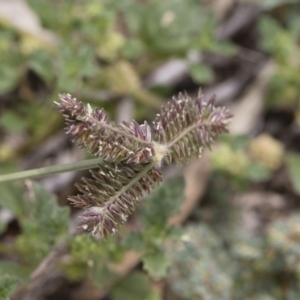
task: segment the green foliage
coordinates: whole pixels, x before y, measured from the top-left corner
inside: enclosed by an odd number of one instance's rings
[[[47,192],[41,185],[34,183],[30,189],[27,199],[23,199],[26,201],[26,206],[27,210],[25,215],[20,219],[21,223],[22,233],[17,239],[17,246],[18,250],[24,257],[27,262],[35,264],[48,254],[50,250],[62,240],[62,238],[66,238],[67,231],[69,226],[69,209],[66,207],[60,207],[57,205],[55,197]]]
[[[134,58],[151,57],[151,59],[159,63],[162,59],[166,59],[172,57],[186,57],[191,50],[195,50],[201,52],[212,52],[230,56],[235,54],[237,49],[233,44],[225,41],[218,41],[215,37],[216,21],[210,10],[204,5],[195,0],[180,1],[172,0],[161,1],[151,0],[142,3],[132,0],[127,2],[121,8],[129,30],[129,36],[121,50],[122,55],[126,58]],[[193,80],[198,83],[208,83],[213,80],[214,74],[211,68],[203,65],[191,65],[189,70]],[[188,23],[186,17],[189,16]],[[142,68],[150,69],[146,66]],[[157,64],[153,63],[154,67]]]
[[[99,239],[86,235],[68,237],[69,209],[59,207],[53,197],[39,186],[34,185],[25,196],[22,186],[18,184],[1,185],[0,205],[10,210],[16,218],[21,228],[15,244],[0,244],[0,255],[5,258],[0,263],[0,298],[7,299],[19,284],[21,278],[26,281],[33,269],[54,247],[67,239],[71,249],[68,258],[59,266],[70,280],[80,280],[86,278],[95,282],[102,288],[111,288],[111,284],[117,282],[109,296],[112,300],[125,299],[140,299],[159,300],[159,295],[152,287],[148,275],[155,279],[167,278],[173,289],[184,299],[230,299],[234,300],[299,299],[300,273],[299,214],[290,215],[266,225],[264,232],[257,236],[246,236],[239,228],[241,215],[233,200],[237,192],[246,191],[257,187],[264,188],[263,182],[270,179],[271,171],[263,164],[249,155],[249,137],[231,137],[226,136],[221,146],[212,152],[213,170],[204,203],[195,210],[191,219],[197,224],[177,229],[168,225],[168,219],[179,211],[184,186],[182,178],[177,178],[163,184],[148,197],[140,200],[137,214],[130,222],[135,226],[133,231],[126,228],[116,236]],[[62,126],[50,107],[58,92],[72,92],[76,96],[92,94],[102,90],[133,97],[132,90],[143,89],[141,79],[157,66],[167,60],[174,58],[185,58],[190,51],[209,52],[230,56],[236,54],[237,48],[231,42],[215,40],[217,23],[210,10],[199,0],[178,1],[174,0],[159,1],[155,0],[87,1],[66,0],[62,1],[27,0],[41,19],[44,28],[51,30],[58,38],[58,44],[46,45],[41,41],[7,25],[1,25],[0,40],[0,95],[13,94],[12,102],[0,114],[1,137],[5,140],[7,134],[27,134],[26,143],[33,148],[36,143],[49,135],[49,131]],[[256,2],[263,6],[273,18],[263,15],[259,17],[260,45],[276,63],[278,69],[270,81],[268,104],[297,107],[299,96],[299,33],[300,25],[298,9],[293,5],[299,0],[266,0]],[[140,254],[145,272],[138,271],[120,280],[112,267],[121,262],[127,250],[137,250]],[[220,77],[207,65],[190,64],[189,73],[194,82],[208,84]],[[300,193],[299,172],[300,167],[298,155],[287,154],[285,162],[295,193]],[[0,160],[10,155],[15,158],[15,152],[3,145],[0,149]],[[136,109],[148,116],[149,111],[147,107]],[[0,233],[6,231],[6,224],[0,224]]]
[[[300,78],[299,69],[300,65],[299,50],[299,46],[297,43],[298,35],[292,35],[290,30],[284,28],[273,18],[265,16],[265,17],[261,19],[259,25],[261,36],[261,47],[266,51],[271,54],[278,66],[278,71],[270,78],[270,90],[267,98],[269,105],[290,105],[295,107],[300,95],[299,88]],[[290,23],[291,27],[294,24]]]
[[[239,186],[244,187],[247,182],[258,182],[263,181],[268,179],[271,173],[265,165],[261,162],[254,158],[249,155],[249,143],[251,140],[247,137],[243,136],[239,136],[233,137],[228,135],[223,137],[223,141],[211,154],[212,161],[214,168],[217,172],[221,172],[225,174],[231,178],[231,183]]]
[[[299,264],[300,260],[300,248],[299,244],[300,238],[299,224],[300,220],[300,213],[295,213],[297,214],[292,214],[287,218],[277,220],[271,224],[268,229],[267,234],[267,242],[270,248],[274,248],[279,253],[286,257],[283,267],[285,267],[291,272],[296,272],[297,274],[298,280],[300,280],[300,277],[298,277],[300,274],[300,268]]]
[[[295,192],[300,193],[300,156],[297,154],[293,154],[289,153],[285,158],[287,169],[294,188]]]
[[[78,91],[84,87],[89,78],[99,75],[99,68],[96,67],[95,49],[88,45],[83,45],[78,48],[74,49],[68,45],[62,45],[59,49],[59,56],[57,66],[57,70],[59,74],[57,85],[57,89],[60,91],[64,90],[67,91],[71,91],[78,90]]]
[[[142,205],[139,210],[139,214],[140,218],[143,223],[146,230],[151,230],[149,231],[154,233],[149,235],[159,236],[166,231],[165,225],[167,224],[168,219],[179,211],[179,206],[183,198],[184,181],[182,177],[178,177],[169,180],[165,182],[162,186],[158,187],[144,200]]]
[[[156,291],[152,289],[151,284],[148,277],[144,274],[140,272],[135,272],[128,276],[115,285],[112,290],[111,294],[112,300],[138,300],[142,299],[147,300],[159,300],[161,299],[159,295]]]
[[[22,55],[19,51],[16,40],[17,32],[13,29],[9,29],[1,31],[0,36],[0,60],[1,64],[0,75],[1,79],[0,88],[0,92],[2,93],[14,87],[14,86],[19,79],[22,68],[22,59],[23,59]]]
[[[40,48],[32,52],[28,58],[28,68],[29,68],[36,73],[39,77],[43,79],[47,86],[52,86],[56,77],[55,70],[54,66],[55,66],[53,58],[51,53],[45,49]]]
[[[6,208],[10,210],[15,216],[15,217],[19,218],[23,216],[25,211],[25,206],[23,200],[23,188],[21,183],[15,182],[12,183],[10,182],[6,183],[4,183],[0,184],[1,191],[0,204],[1,206]]]
[[[21,132],[26,128],[27,122],[27,121],[22,118],[12,111],[7,110],[1,115],[0,120],[0,125],[4,127],[4,128],[13,131],[11,132],[16,132],[20,133]]]
[[[0,274],[9,274],[9,276],[10,276],[21,279],[24,281],[27,281],[30,275],[30,273],[32,270],[32,266],[26,265],[21,265],[20,262],[4,260],[1,260],[0,263]]]
[[[235,234],[231,237],[230,244],[222,235],[218,234],[206,225],[200,225],[187,228],[178,242],[170,246],[167,253],[171,257],[172,265],[169,276],[173,289],[186,299],[216,299],[222,297],[222,299],[296,299],[299,294],[300,271],[298,267],[300,254],[299,241],[299,214],[284,220],[279,220],[269,225],[266,235],[259,237],[252,237]]]
[[[231,288],[234,282],[229,275],[234,265],[228,261],[228,255],[223,249],[222,242],[214,232],[205,226],[201,226],[187,228],[178,241],[170,246],[168,250],[168,254],[172,262],[172,266],[170,272],[169,279],[174,280],[173,285],[174,290],[186,299],[231,299]]]
[[[234,180],[234,178],[228,175],[228,173],[221,172],[216,170],[212,173],[212,177],[208,184],[207,191],[204,201],[210,204],[204,207],[200,207],[194,211],[194,217],[203,225],[208,225],[210,230],[213,230],[217,234],[223,237],[230,243],[232,238],[237,234],[237,224],[239,224],[241,218],[239,209],[234,204],[232,200],[237,192],[245,191],[249,186],[249,181],[241,180]]]
[[[7,246],[1,246],[0,252],[8,256],[13,254],[16,260],[17,257],[19,262],[11,261],[0,261],[0,274],[8,274],[17,278],[21,278],[28,279],[28,275],[36,265],[43,258],[59,243],[66,238],[69,225],[69,209],[65,207],[59,207],[54,196],[47,192],[40,184],[34,183],[28,185],[27,195],[24,197],[24,190],[19,184],[2,184],[1,193],[2,193],[1,202],[1,206],[10,209],[13,214],[17,217],[21,227],[21,234],[17,237],[13,247]]]
[[[196,211],[193,219],[198,223],[185,227],[178,239],[169,244],[165,251],[171,262],[168,275],[168,279],[173,289],[184,299],[236,299],[297,299],[300,292],[299,286],[300,278],[299,260],[300,256],[299,237],[299,213],[287,215],[267,223],[264,231],[254,235],[247,233],[240,226],[242,221],[240,207],[232,200],[237,190],[237,186],[232,182],[232,178],[221,172],[215,172],[210,183],[205,200],[207,204]]]
[[[164,184],[156,188],[148,197],[143,200],[138,210],[138,214],[143,226],[142,230],[128,233],[121,232],[122,237],[121,241],[117,236],[110,236],[103,240],[98,240],[91,236],[87,235],[77,236],[70,240],[71,246],[71,252],[70,261],[67,265],[62,266],[68,277],[73,280],[77,280],[86,276],[91,278],[102,287],[116,277],[109,268],[112,263],[116,264],[122,260],[126,251],[130,250],[134,250],[142,253],[142,259],[144,264],[144,268],[153,278],[160,278],[166,275],[170,262],[164,251],[164,244],[166,240],[178,238],[178,232],[172,228],[168,228],[167,223],[169,218],[178,212],[179,206],[183,197],[182,193],[184,185],[183,178],[175,178],[168,181]]]
[[[24,202],[22,201],[23,195],[23,185],[19,182],[8,182],[6,183],[1,183],[0,186],[1,193],[0,202],[0,206],[9,210],[17,218],[21,218],[25,211]],[[1,164],[1,169],[0,174],[7,173],[15,171],[15,165],[10,163],[6,164]],[[6,223],[0,217],[0,235],[6,230]],[[0,263],[0,275],[1,273],[1,261]]]
[[[157,55],[165,56],[169,55],[176,56],[186,54],[187,50],[194,49],[198,49],[202,47],[206,50],[213,47],[215,40],[212,35],[211,24],[207,24],[211,22],[212,17],[207,9],[200,5],[198,1],[192,0],[178,2],[173,0],[161,1],[150,0],[145,3],[139,3],[135,1],[130,1],[131,5],[135,5],[135,9],[128,10],[129,6],[125,7],[128,9],[126,16],[128,24],[133,36],[139,37],[140,41],[145,49],[150,52],[152,56]],[[189,22],[185,22],[187,14],[189,17]],[[203,35],[205,35],[206,42],[205,43]]]
[[[240,278],[236,282],[235,292],[238,298],[239,295],[251,295],[251,299],[255,299],[260,295],[267,295],[276,299],[292,299],[300,293],[299,285],[300,271],[298,267],[299,263],[299,234],[298,230],[299,222],[299,213],[282,220],[280,219],[271,223],[267,228],[266,234],[255,244],[250,238],[237,240],[236,244],[241,248],[249,249],[253,255],[249,256],[249,251],[240,251],[232,258],[238,258],[239,265],[235,274],[236,278]]]
[[[201,84],[208,83],[212,81],[214,77],[214,74],[212,70],[208,67],[202,64],[203,65],[197,64],[193,64],[189,66],[190,74],[190,75],[195,82]]]
[[[18,286],[20,283],[19,279],[15,277],[7,275],[2,276],[1,274],[0,283],[0,299],[3,300],[9,300],[10,298],[10,296]]]
[[[157,278],[164,277],[170,264],[169,259],[165,256],[164,247],[164,241],[177,238],[179,232],[174,229],[167,226],[169,218],[174,215],[179,211],[179,206],[183,198],[183,190],[184,184],[182,178],[176,178],[168,181],[153,191],[150,196],[146,198],[143,204],[138,211],[139,215],[144,227],[144,231],[141,233],[133,233],[128,236],[125,241],[125,245],[130,247],[143,253],[142,260],[144,264],[144,268],[152,277]]]
[[[142,260],[144,269],[149,273],[151,277],[156,279],[160,279],[165,277],[167,273],[167,271],[171,264],[171,260],[167,257],[165,251],[162,249],[156,249],[154,250],[150,250],[144,254]]]
[[[125,249],[115,237],[109,237],[105,240],[98,240],[89,235],[79,235],[70,240],[71,250],[70,262],[62,267],[70,280],[77,280],[87,276],[94,280],[99,285],[103,287],[108,284],[111,279],[115,278],[114,274],[109,270],[108,265],[110,263],[116,263],[121,261]]]
[[[150,106],[159,107],[157,96],[144,89],[140,81],[143,76],[166,59],[177,57],[186,57],[191,50],[202,52],[215,52],[228,55],[235,54],[235,47],[229,42],[216,40],[215,35],[217,23],[209,8],[197,0],[180,1],[172,0],[163,1],[149,0],[141,2],[136,0],[116,1],[107,0],[103,1],[92,0],[85,3],[73,0],[59,1],[53,3],[46,0],[31,0],[27,2],[40,19],[44,28],[51,31],[57,37],[57,42],[45,43],[43,39],[16,29],[8,24],[1,26],[0,41],[0,93],[16,92],[13,114],[6,113],[1,117],[0,128],[7,132],[15,131],[29,134],[21,148],[32,149],[36,143],[44,139],[59,127],[61,120],[56,117],[51,109],[52,100],[56,99],[58,93],[71,92],[75,95],[83,95],[83,102],[86,95],[97,95],[100,90],[111,90],[114,96],[127,95]],[[214,79],[214,71],[206,66],[194,66],[190,67],[190,74],[195,82],[208,83]],[[12,158],[19,149],[7,149]],[[120,65],[124,66],[124,62],[128,66],[123,75]],[[44,122],[46,113],[49,123]],[[189,22],[185,21],[188,14]],[[141,113],[147,115],[147,111]]]
[[[165,58],[186,56],[190,50],[214,52],[231,55],[236,52],[234,47],[226,41],[220,42],[215,39],[216,22],[213,15],[207,7],[195,0],[181,1],[170,0],[164,1],[149,0],[142,3],[135,0],[129,0],[118,3],[110,1],[100,1],[92,0],[82,6],[78,1],[60,1],[54,4],[44,0],[30,0],[29,3],[41,19],[43,26],[56,34],[59,40],[58,45],[46,45],[37,38],[31,37],[8,26],[1,32],[0,57],[3,58],[1,70],[3,74],[0,87],[0,91],[6,91],[16,86],[23,76],[27,69],[33,70],[50,88],[52,95],[62,91],[71,91],[75,94],[83,88],[100,88],[97,83],[101,69],[97,61],[97,57],[112,62],[116,62],[121,58],[138,59],[150,56],[155,65]],[[191,68],[191,74],[197,81],[206,82],[212,80],[212,71],[204,66],[200,74],[199,68]],[[127,32],[116,30],[120,13],[124,16],[124,20]],[[189,21],[185,22],[188,14]]]

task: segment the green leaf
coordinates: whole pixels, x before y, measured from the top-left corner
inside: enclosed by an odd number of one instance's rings
[[[200,299],[235,299],[232,293],[234,280],[233,280],[235,261],[230,259],[228,252],[229,247],[224,245],[224,241],[212,230],[208,226],[201,224],[202,225],[185,227],[182,237],[175,242],[167,245],[166,251],[166,255],[170,256],[172,264],[168,272],[168,277],[171,287],[180,298],[193,300]],[[237,297],[236,299],[244,299],[240,297]]]
[[[55,73],[54,75],[53,63],[53,59],[49,53],[43,50],[40,49],[31,54],[31,56],[28,61],[29,67],[45,80],[48,84],[49,83],[54,80]]]
[[[28,194],[28,199],[26,199],[26,204],[29,208],[28,211],[28,215],[21,220],[22,234],[17,239],[17,244],[19,251],[25,254],[26,260],[30,262],[35,263],[46,255],[53,246],[57,245],[60,241],[67,233],[69,225],[69,207],[59,207],[54,196],[48,192],[39,184],[33,183]]]
[[[300,194],[300,156],[297,154],[287,154],[285,158],[285,160],[289,176],[292,182],[293,186],[294,189],[296,193]]]
[[[92,46],[83,45],[74,50],[69,46],[65,45],[59,48],[59,59],[57,63],[58,75],[58,89],[64,91],[64,90],[73,91],[78,91],[83,85],[85,81],[96,74],[99,70],[95,61],[95,51]]]
[[[8,274],[11,276],[19,278],[26,280],[32,271],[28,266],[24,266],[14,261],[3,260],[1,261],[0,262],[0,274]],[[1,275],[0,278],[1,280]]]
[[[167,181],[162,185],[156,188],[149,196],[145,198],[142,204],[138,209],[138,214],[140,219],[144,225],[145,230],[142,232],[132,232],[123,239],[123,244],[128,248],[143,252],[152,248],[159,248],[165,238],[169,238],[171,239],[175,236],[177,236],[177,232],[172,228],[168,227],[167,223],[170,217],[177,213],[179,210],[180,205],[183,198],[184,182],[183,177],[177,177]]]
[[[17,34],[15,30],[11,28],[5,28],[5,26],[1,28],[0,37],[0,66],[1,64],[0,73],[0,93],[2,93],[13,89],[17,85],[19,80],[23,73],[23,61],[24,57],[20,52],[16,42],[18,38]]]
[[[223,41],[221,42],[217,42],[215,45],[215,49],[213,49],[214,51],[215,52],[223,56],[225,56],[229,57],[237,54],[239,49],[239,47],[232,43],[227,41]]]
[[[68,229],[69,221],[69,207],[61,207],[57,204],[55,196],[46,191],[42,185],[37,183],[33,183],[32,187],[32,191],[34,195],[30,200],[30,206],[31,204],[29,219],[30,217],[30,221],[34,221],[35,223],[41,231],[45,230],[46,232],[50,230],[58,233],[58,231],[64,232]]]
[[[5,275],[0,277],[0,299],[3,300],[9,300],[11,295],[16,289],[20,283],[20,280],[16,277],[14,277],[9,275]]]
[[[149,272],[150,276],[156,279],[160,279],[167,275],[167,271],[171,264],[171,260],[165,255],[165,251],[157,249],[157,250],[152,251],[143,255],[142,259],[144,268],[147,272]]]
[[[10,111],[6,110],[1,116],[0,121],[0,125],[7,129],[7,130],[15,132],[19,132],[19,133],[25,130],[27,126],[27,121],[23,118],[19,116],[15,113],[12,111]]]
[[[207,83],[211,82],[214,78],[214,74],[211,68],[201,64],[193,64],[189,66],[189,68],[190,74],[193,80],[197,83]]]
[[[17,217],[22,217],[24,210],[23,193],[23,189],[21,184],[17,182],[7,182],[9,183],[4,183],[0,184],[1,195],[0,200],[0,206],[4,207],[8,209]]]
[[[71,280],[78,280],[88,276],[93,278],[96,284],[103,287],[108,282],[115,276],[108,268],[107,266],[110,262],[116,264],[121,262],[123,258],[124,249],[120,242],[116,236],[110,236],[105,240],[98,240],[90,235],[79,235],[70,240],[71,247],[69,264],[64,266],[64,270],[67,276]]]
[[[267,167],[261,163],[257,162],[253,162],[247,166],[245,174],[245,177],[250,180],[256,181],[260,181],[267,180],[270,176],[271,174]]]
[[[150,281],[148,277],[142,273],[136,272],[126,277],[124,280],[123,280],[114,286],[112,290],[111,295],[113,300],[139,300],[143,299],[144,300],[159,300],[160,298],[159,294],[154,290],[152,289]]]
[[[214,29],[216,25],[213,14],[209,11],[205,5],[199,5],[199,1],[195,0],[178,1],[174,0],[167,0],[163,1],[148,1],[145,3],[134,3],[135,10],[128,8],[124,13],[129,29],[133,36],[138,36],[144,45],[146,50],[151,53],[151,57],[158,57],[183,56],[191,49],[203,50],[206,46],[211,47],[214,42]],[[208,44],[203,47],[201,42],[199,41],[203,35],[208,36]],[[185,20],[187,15],[189,16],[189,21]]]
[[[183,199],[184,181],[182,177],[178,177],[170,180],[166,182],[162,185],[155,189],[145,200],[144,204],[140,208],[139,213],[140,217],[146,228],[151,228],[160,230],[165,228],[168,218],[172,216],[178,212],[181,201]]]
[[[0,75],[1,79],[0,84],[0,92],[1,94],[11,89],[16,85],[18,77],[18,74],[16,69],[9,65],[2,65],[0,71]]]
[[[122,241],[125,246],[125,247],[138,251],[144,251],[147,246],[147,244],[144,240],[145,232],[130,232]]]
[[[145,53],[145,48],[143,44],[140,40],[132,38],[127,40],[122,50],[122,54],[123,54],[125,58],[129,59],[133,59],[138,58],[144,51]]]

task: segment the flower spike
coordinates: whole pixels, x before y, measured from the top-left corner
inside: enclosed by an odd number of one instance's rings
[[[118,125],[113,122],[109,121],[108,117],[104,110],[97,108],[93,110],[89,105],[86,108],[83,103],[72,97],[68,94],[59,95],[61,102],[54,102],[65,118],[66,124],[66,133],[71,135],[73,141],[77,141],[80,147],[85,148],[93,155],[101,157],[106,160],[117,162],[125,162],[146,163],[151,161],[154,155],[154,150],[151,146],[151,130],[146,121],[142,126],[133,120],[131,123],[124,122]]]
[[[76,206],[86,208],[84,212],[81,216],[82,220],[81,224],[84,228],[93,232],[94,234],[98,232],[104,236],[115,233],[120,224],[124,223],[129,215],[133,212],[137,204],[138,200],[144,193],[148,193],[157,185],[162,181],[162,175],[158,168],[150,164],[147,165],[135,164],[130,165],[126,164],[121,164],[115,165],[111,163],[105,163],[98,172],[91,171],[92,179],[83,178],[81,183],[77,185],[78,189],[82,194],[81,195],[69,197],[69,200]]]
[[[163,107],[153,123],[154,131],[154,140],[166,145],[169,151],[165,158],[167,163],[175,162],[180,165],[185,163],[192,158],[200,156],[204,147],[210,148],[210,146],[218,135],[227,131],[227,125],[231,117],[228,109],[224,107],[215,107],[215,97],[213,97],[205,104],[203,94],[200,92],[196,100],[191,99],[188,95],[179,94],[177,98],[173,97],[171,101],[167,103],[167,105]]]
[[[127,218],[134,210],[140,197],[149,192],[157,185],[162,182],[162,176],[160,168],[163,161],[169,163],[173,161],[180,165],[201,154],[204,147],[209,148],[219,134],[227,131],[227,125],[231,117],[227,108],[215,106],[215,97],[204,103],[203,93],[199,93],[198,97],[194,100],[184,93],[174,98],[163,107],[153,123],[154,136],[147,122],[141,125],[134,121],[117,124],[108,120],[107,115],[103,109],[93,109],[67,94],[60,95],[60,101],[56,105],[66,119],[66,132],[72,135],[74,141],[78,141],[80,146],[87,149],[90,153],[103,158],[104,164],[99,165],[99,171],[91,171],[91,178],[83,178],[81,183],[76,186],[81,194],[68,198],[74,205],[83,209],[81,226],[95,234],[99,233],[103,236],[114,234],[119,226],[125,222]]]

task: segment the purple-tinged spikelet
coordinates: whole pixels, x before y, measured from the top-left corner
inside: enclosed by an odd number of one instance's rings
[[[87,149],[90,153],[103,158],[104,163],[100,165],[97,172],[91,170],[91,178],[83,178],[81,183],[77,185],[80,194],[69,198],[74,205],[83,209],[81,226],[95,234],[99,233],[103,236],[114,234],[119,226],[125,222],[127,218],[134,210],[140,197],[145,193],[149,193],[154,187],[162,181],[162,175],[159,169],[163,160],[169,163],[173,161],[179,165],[185,163],[192,158],[200,156],[204,147],[210,147],[218,135],[227,131],[227,124],[231,117],[229,111],[224,107],[216,107],[214,97],[205,104],[203,96],[200,92],[195,101],[187,95],[179,94],[178,98],[174,98],[163,107],[153,123],[154,136],[152,137],[150,126],[145,122],[141,126],[135,121],[118,124],[109,121],[104,109],[92,109],[88,104],[87,108],[79,101],[67,94],[60,95],[60,101],[56,105],[66,119],[66,132],[72,136],[73,140],[78,142],[80,146]]]
[[[72,135],[72,140],[78,142],[80,147],[85,148],[92,154],[117,163],[121,162],[136,163],[145,163],[150,162],[155,154],[151,143],[152,139],[150,126],[146,122],[140,126],[135,120],[129,123],[125,122],[119,124],[109,121],[108,117],[104,110],[97,108],[93,110],[89,105],[86,108],[83,103],[72,97],[68,94],[63,94],[59,96],[61,101],[55,103],[58,108],[65,118],[66,124],[66,133]]]
[[[162,107],[160,114],[157,115],[156,119],[153,123],[154,133],[154,140],[162,144],[167,146],[168,150],[165,159],[167,163],[175,162],[180,165],[186,162],[192,158],[201,155],[203,147],[210,147],[217,135],[227,131],[227,125],[231,116],[227,108],[223,107],[216,107],[214,96],[206,104],[203,99],[203,94],[200,93],[195,101],[187,95],[180,94],[177,98],[173,97],[171,101],[168,102],[166,106]]]

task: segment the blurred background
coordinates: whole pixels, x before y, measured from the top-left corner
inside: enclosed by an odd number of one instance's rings
[[[128,222],[120,235],[100,241],[86,235],[72,236],[77,220],[78,211],[68,205],[67,196],[78,193],[74,185],[87,171],[64,173],[40,179],[37,184],[30,181],[0,184],[0,298],[13,294],[12,299],[128,300],[241,299],[300,299],[300,22],[300,0],[253,0],[245,1],[223,0],[52,0],[0,0],[0,174],[78,161],[92,157],[69,141],[63,130],[65,122],[53,105],[60,93],[68,93],[93,107],[104,107],[111,119],[118,121],[135,119],[140,123],[146,120],[151,122],[161,106],[174,95],[184,91],[195,97],[201,87],[207,100],[216,94],[216,105],[228,106],[234,115],[229,134],[224,135],[210,152],[183,169],[163,167],[165,178],[171,178],[147,200]]]

